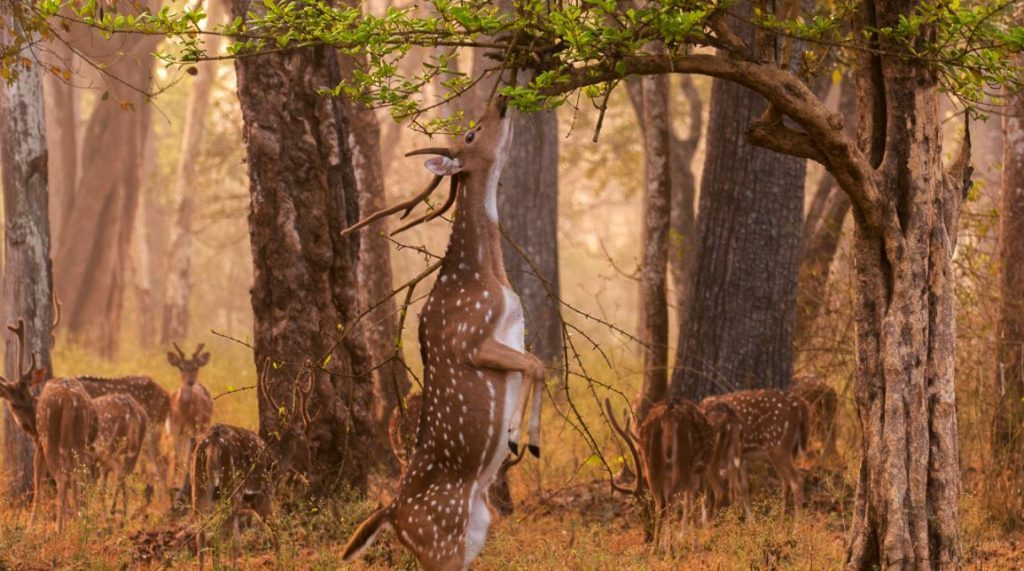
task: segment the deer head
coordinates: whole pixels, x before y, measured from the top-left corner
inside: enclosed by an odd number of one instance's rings
[[[262,397],[279,415],[279,429],[272,435],[278,439],[278,445],[272,447],[277,453],[276,470],[279,475],[292,471],[299,473],[307,472],[312,466],[312,448],[308,437],[307,430],[319,416],[322,409],[311,417],[308,411],[308,401],[315,388],[315,372],[310,370],[307,383],[303,386],[296,384],[293,390],[291,407],[282,406],[273,398],[268,389],[268,375],[271,368],[270,360],[267,359],[257,384]]]
[[[36,356],[32,353],[29,366],[24,369],[25,337],[25,324],[23,319],[19,319],[16,325],[8,325],[8,329],[15,334],[18,346],[18,355],[16,365],[17,376],[12,382],[0,374],[0,397],[8,401],[16,422],[29,436],[36,438],[35,409],[36,396],[32,394],[32,387],[46,379],[46,369],[37,367]]]
[[[200,368],[208,364],[211,356],[209,352],[202,352],[205,345],[200,342],[197,346],[191,357],[187,357],[178,344],[174,341],[173,345],[178,353],[170,352],[167,353],[168,362],[181,372],[182,383],[186,385],[191,386],[197,382],[198,372]]]

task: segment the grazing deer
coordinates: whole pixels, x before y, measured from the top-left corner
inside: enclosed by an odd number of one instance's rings
[[[77,507],[80,494],[79,479],[91,462],[90,447],[95,439],[97,430],[95,409],[89,396],[75,379],[52,379],[44,384],[38,398],[32,394],[32,387],[46,380],[46,370],[36,367],[36,356],[32,354],[29,367],[25,370],[25,322],[20,318],[15,326],[7,326],[16,335],[18,346],[17,377],[13,382],[0,375],[0,398],[7,400],[17,423],[35,442],[34,470],[34,495],[30,522],[34,522],[43,491],[43,480],[47,473],[56,481],[58,505],[57,512],[57,533],[62,533],[70,495],[72,504]]]
[[[221,529],[221,537],[232,536],[232,559],[235,565],[240,554],[239,533],[241,511],[253,511],[273,533],[273,499],[279,479],[290,471],[305,472],[311,465],[311,452],[306,430],[319,414],[311,418],[307,410],[309,398],[314,388],[315,378],[311,375],[307,386],[297,389],[292,403],[290,418],[285,418],[275,435],[278,440],[269,445],[255,433],[246,429],[216,423],[200,435],[194,448],[191,467],[193,511],[197,525],[196,539],[200,571],[204,568],[206,534],[201,517],[209,516],[217,502],[226,502],[229,511]],[[278,411],[288,411],[272,398],[266,384],[270,366],[268,361],[257,383],[262,398]],[[273,538],[276,545],[277,540],[275,532]]]
[[[167,352],[167,358],[169,363],[181,372],[181,387],[171,396],[170,411],[166,423],[166,430],[172,442],[172,458],[169,464],[167,477],[172,486],[178,481],[178,467],[189,462],[195,437],[211,425],[213,412],[213,400],[208,390],[197,382],[199,369],[210,361],[210,352],[203,352],[204,344],[198,344],[191,357],[187,357],[177,343],[172,343],[178,354]]]
[[[811,412],[811,431],[820,442],[822,461],[832,457],[836,454],[836,435],[835,431],[838,408],[838,397],[836,391],[818,376],[813,374],[794,377],[789,391],[806,402]]]
[[[794,514],[798,516],[803,502],[803,482],[801,474],[795,463],[796,456],[806,448],[810,420],[806,402],[788,393],[773,388],[741,391],[704,399],[701,406],[708,407],[719,401],[730,405],[742,421],[742,460],[739,471],[740,481],[739,487],[745,513],[750,514],[746,469],[747,461],[767,458],[782,480],[784,505],[787,491],[793,495]]]
[[[711,428],[713,436],[713,451],[710,457],[706,477],[709,492],[713,495],[712,510],[716,510],[730,503],[739,503],[746,507],[745,491],[741,486],[741,474],[743,451],[743,423],[741,417],[729,403],[719,400],[706,400],[699,405]]]
[[[647,541],[653,541],[659,551],[670,552],[672,545],[671,530],[676,499],[681,493],[683,502],[679,533],[680,539],[684,536],[694,499],[701,488],[714,447],[714,441],[710,425],[696,404],[686,399],[674,399],[653,405],[636,434],[618,424],[609,401],[605,401],[607,412],[615,430],[626,442],[637,465],[638,478],[634,490],[625,490],[614,484],[617,490],[640,496],[648,489],[654,504],[647,531]]]
[[[93,446],[97,476],[104,487],[112,474],[115,484],[110,513],[115,514],[119,493],[122,501],[122,526],[126,520],[128,511],[127,488],[126,480],[134,470],[144,443],[149,422],[144,408],[132,398],[121,394],[113,394],[93,399],[93,404],[96,410],[98,426],[97,437]]]
[[[395,530],[398,538],[426,569],[460,569],[468,567],[483,548],[491,518],[487,500],[489,488],[510,450],[518,454],[521,423],[532,392],[529,432],[529,452],[539,457],[539,420],[545,368],[538,358],[525,351],[523,309],[507,278],[503,264],[497,207],[498,182],[509,154],[513,126],[505,97],[496,97],[482,118],[453,149],[424,149],[410,154],[437,154],[425,164],[436,176],[426,190],[414,199],[374,215],[345,231],[350,232],[384,215],[404,210],[406,215],[439,184],[443,176],[451,176],[450,196],[441,208],[400,228],[396,233],[438,216],[458,201],[458,211],[440,273],[421,313],[419,333],[424,371],[423,407],[417,442],[396,497],[391,504],[372,514],[355,532],[342,554],[346,561],[353,559],[386,527]]]
[[[145,465],[151,483],[163,485],[165,472],[161,469],[161,459],[159,451],[159,439],[170,410],[170,394],[150,377],[138,376],[111,378],[80,376],[75,378],[93,399],[109,395],[122,395],[130,397],[143,407],[149,422],[146,432],[146,438],[143,446],[147,460]]]

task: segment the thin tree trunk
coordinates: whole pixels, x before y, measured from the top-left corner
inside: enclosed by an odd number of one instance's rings
[[[21,68],[17,77],[10,83],[0,81],[0,170],[2,174],[4,209],[4,228],[3,319],[5,324],[20,318],[25,320],[27,350],[36,356],[38,365],[51,373],[52,278],[50,260],[50,233],[47,187],[47,153],[42,74],[43,66],[36,61],[30,68]],[[33,448],[32,442],[16,424],[5,405],[3,417],[3,452],[6,495],[11,499],[22,500],[31,492]],[[19,377],[16,339],[5,330],[4,376],[10,380]],[[3,3],[0,7],[0,28],[18,31],[17,4]]]
[[[186,339],[189,329],[193,239],[193,213],[195,202],[198,161],[205,130],[211,94],[216,80],[217,61],[208,61],[196,64],[197,72],[192,84],[186,109],[185,123],[180,154],[176,170],[173,197],[177,205],[175,223],[173,227],[170,242],[161,333],[161,343],[165,344]],[[212,29],[223,21],[225,12],[224,0],[207,0],[206,29]],[[220,45],[220,36],[212,35],[205,40],[208,53],[216,54]]]
[[[1016,94],[1002,116],[1003,141],[1001,199],[998,254],[1000,302],[997,330],[998,352],[995,384],[999,397],[993,427],[993,447],[998,471],[1009,478],[1010,488],[999,490],[1002,497],[1009,498],[1017,514],[1023,516],[1021,499],[1024,494],[1024,394],[1024,96]]]
[[[135,324],[138,328],[138,344],[142,347],[152,347],[157,341],[157,318],[154,276],[155,251],[152,247],[157,229],[153,226],[159,226],[160,221],[153,216],[154,190],[149,183],[156,163],[156,145],[153,137],[147,137],[143,154],[143,165],[140,171],[140,204],[135,219],[132,244],[132,270],[136,301],[135,316]]]
[[[77,179],[78,154],[77,133],[78,107],[78,95],[71,82],[63,79],[65,71],[69,73],[73,68],[73,55],[67,45],[59,40],[48,43],[49,55],[57,60],[52,64],[61,68],[61,75],[46,73],[43,78],[46,107],[46,117],[49,158],[48,172],[52,237],[52,246],[57,250],[62,238],[62,229],[71,214],[70,207]]]
[[[269,370],[270,393],[280,402],[288,404],[294,383],[314,374],[315,384],[310,415],[318,415],[307,429],[314,457],[312,479],[325,493],[346,485],[355,491],[365,491],[369,472],[387,448],[384,432],[374,418],[374,386],[368,353],[360,328],[348,327],[358,312],[357,258],[359,245],[355,237],[341,238],[341,231],[359,219],[358,196],[343,100],[319,95],[320,88],[337,85],[342,76],[338,54],[332,49],[320,46],[236,59],[238,94],[244,119],[251,194],[250,229],[254,270],[253,300],[255,356],[260,369],[268,358],[280,366]],[[261,397],[259,404],[260,434],[270,442],[281,421],[278,411]],[[242,17],[261,8],[249,0],[232,0],[232,17]]]
[[[765,111],[765,99],[743,87],[727,81],[713,81],[707,147],[697,220],[694,266],[687,284],[687,303],[678,341],[671,393],[698,401],[707,396],[742,388],[765,387],[787,388],[792,374],[794,323],[803,216],[803,188],[806,170],[805,161],[753,146],[747,141],[746,128]],[[745,37],[752,36],[751,27],[737,22],[735,32]]]
[[[670,147],[668,100],[668,78],[664,76],[650,76],[642,78],[645,167],[644,221],[641,242],[642,252],[640,282],[640,329],[638,337],[643,344],[643,384],[635,409],[638,422],[642,422],[651,406],[665,399],[668,386],[668,335],[667,274],[672,183],[669,165]]]

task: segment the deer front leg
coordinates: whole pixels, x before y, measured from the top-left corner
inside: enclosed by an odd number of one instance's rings
[[[544,383],[544,365],[537,357],[529,353],[516,350],[491,338],[487,338],[471,352],[469,361],[474,367],[513,372],[523,373],[523,380],[518,392],[509,427],[509,446],[514,454],[518,454],[519,440],[522,421],[531,387]],[[538,444],[534,443],[530,447],[530,452],[539,458],[540,450]]]
[[[531,398],[531,414],[529,428],[530,451],[535,457],[539,457],[540,451],[540,438],[539,434],[542,403],[545,384],[543,375],[539,381],[533,381],[532,386],[533,391]]]

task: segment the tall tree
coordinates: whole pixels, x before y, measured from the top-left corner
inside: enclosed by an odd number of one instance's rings
[[[375,451],[388,449],[374,414],[374,388],[366,345],[359,328],[347,328],[358,312],[357,258],[359,245],[355,237],[342,238],[341,231],[359,219],[358,193],[349,141],[350,133],[343,100],[322,96],[320,89],[339,83],[342,72],[338,53],[330,47],[310,47],[236,59],[238,94],[244,121],[251,193],[250,230],[254,269],[252,304],[255,320],[255,357],[260,368],[268,358],[278,365],[269,374],[271,393],[278,402],[290,402],[294,381],[315,375],[313,415],[319,415],[307,430],[314,454],[314,478],[324,489],[346,484],[357,490],[366,490],[368,472],[378,459]],[[281,421],[280,413],[261,398],[259,405],[260,434],[272,442]],[[249,0],[232,0],[231,17],[244,19],[263,9]]]
[[[55,281],[65,303],[64,322],[70,337],[106,357],[112,357],[116,350],[121,321],[131,237],[138,200],[145,139],[148,134],[151,110],[147,100],[154,60],[153,52],[161,38],[143,34],[119,34],[107,39],[100,31],[72,27],[75,31],[69,41],[99,72],[108,90],[91,114],[82,139],[81,159],[74,194],[64,205],[61,241],[56,250]],[[152,5],[121,2],[107,8],[131,15],[150,9]]]
[[[211,94],[216,80],[217,61],[207,61],[196,64],[196,73],[191,88],[187,105],[181,149],[175,174],[173,197],[176,207],[176,216],[170,240],[161,333],[161,342],[166,345],[174,341],[184,340],[188,336],[190,311],[189,300],[191,296],[193,224],[198,166],[197,156],[200,152],[205,130]],[[212,29],[223,21],[226,10],[222,0],[207,0],[206,29]],[[220,45],[220,36],[212,35],[207,41],[206,49],[211,53],[217,53]]]
[[[20,318],[25,320],[27,349],[36,356],[37,364],[51,376],[52,277],[50,259],[50,231],[47,186],[47,153],[42,74],[44,66],[33,60],[30,65],[4,70],[4,77],[12,77],[0,86],[0,170],[2,174],[4,209],[4,265],[2,292],[4,325]],[[21,499],[31,492],[33,448],[30,440],[17,425],[4,404],[3,427],[4,434],[3,449],[6,494],[11,498]],[[30,16],[19,3],[0,3],[0,27],[27,50],[34,35],[25,24]],[[5,378],[15,380],[20,373],[16,340],[5,331]]]
[[[997,352],[996,385],[999,396],[993,427],[993,447],[998,467],[1011,481],[1011,489],[1001,491],[1013,499],[1019,513],[1021,503],[1020,494],[1024,493],[1024,95],[1017,93],[1009,97],[1010,104],[1002,115],[1003,136],[1002,175],[998,253],[1000,306],[997,327]]]
[[[714,80],[711,96],[707,148],[697,219],[695,258],[687,290],[686,314],[681,326],[672,381],[672,393],[696,400],[736,388],[787,387],[792,373],[794,321],[803,214],[803,188],[806,170],[805,160],[785,156],[750,144],[746,135],[749,125],[763,114],[768,103],[760,95],[730,81]],[[753,40],[753,27],[736,21],[735,32],[748,41]]]
[[[48,64],[57,68],[54,73],[46,73],[43,77],[49,158],[48,172],[52,236],[52,246],[56,250],[61,242],[61,222],[67,218],[77,179],[78,155],[77,125],[79,108],[79,97],[69,78],[74,67],[74,56],[69,45],[62,41],[53,41],[48,44],[47,52],[56,59]]]

